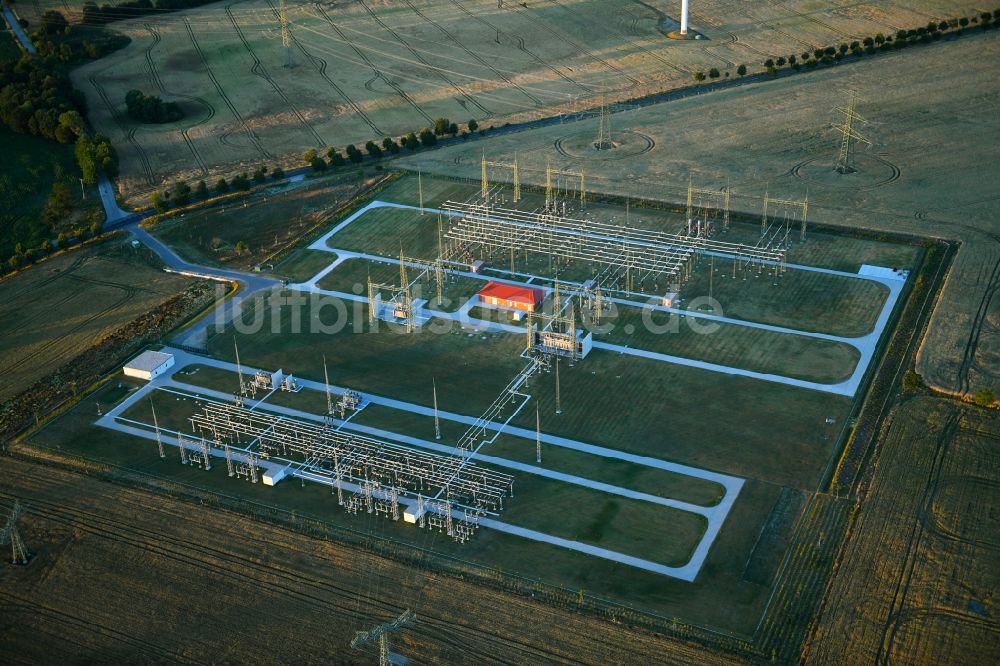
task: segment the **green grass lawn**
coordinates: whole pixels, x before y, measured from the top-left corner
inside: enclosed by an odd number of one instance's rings
[[[695,298],[710,296],[722,306],[722,314],[733,318],[795,329],[849,337],[861,336],[871,331],[888,295],[888,289],[877,282],[810,271],[790,270],[776,277],[773,273],[737,270],[734,279],[733,262],[717,258],[711,262],[704,257],[699,259],[689,279],[681,288],[682,307],[688,307]]]
[[[482,448],[482,454],[538,466],[556,471],[652,494],[707,506],[716,505],[725,491],[719,484],[694,477],[614,459],[597,456],[554,445],[542,444],[542,463],[536,463],[536,445],[534,440],[503,434],[496,441]],[[352,419],[353,423],[379,428],[433,441],[434,429],[433,418],[371,404]],[[468,427],[464,424],[445,420],[441,422],[442,444],[454,444]],[[526,408],[533,413],[533,407],[530,403]],[[542,424],[543,433],[547,419]]]
[[[849,398],[762,381],[654,361],[595,349],[588,357],[572,366],[561,364],[561,414],[555,414],[555,371],[541,375],[534,386],[547,432],[644,455],[648,455],[721,472],[811,490],[819,483],[822,468],[829,460],[853,401]],[[534,414],[521,414],[514,423],[525,428],[534,428]]]
[[[236,334],[243,363],[269,368],[281,368],[298,376],[322,381],[322,357],[327,356],[332,382],[423,404],[430,404],[432,379],[437,378],[439,396],[458,411],[473,415],[481,413],[525,363],[518,357],[523,340],[500,334],[475,334],[452,327],[451,332],[443,332],[434,321],[412,334],[397,333],[387,324],[378,321],[378,333],[368,327],[366,305],[349,303],[347,327],[336,332],[309,332],[315,316],[322,323],[334,324],[339,315],[334,308],[314,313],[309,302],[300,309],[286,306],[280,309],[277,324],[273,320],[272,308],[264,306],[261,329],[254,333]],[[226,360],[235,360],[231,328],[209,339],[209,353]],[[299,312],[300,333],[294,333],[293,311]],[[245,321],[249,323],[254,317],[248,314]]]
[[[338,258],[333,253],[303,248],[298,248],[292,251],[276,264],[272,272],[292,282],[302,282],[311,278]]]
[[[861,354],[850,344],[723,323],[709,323],[704,320],[694,320],[675,314],[612,304],[605,309],[600,324],[588,325],[597,341],[759,372],[823,383],[834,383],[848,379],[853,373]],[[525,323],[512,321],[508,311],[476,306],[469,310],[469,317],[523,327]]]

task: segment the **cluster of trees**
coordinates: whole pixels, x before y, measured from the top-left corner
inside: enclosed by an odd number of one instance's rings
[[[125,101],[128,114],[134,119],[144,123],[164,123],[173,122],[182,118],[184,113],[176,102],[164,102],[159,96],[147,95],[136,89],[132,89],[126,94]]]
[[[73,89],[65,68],[49,59],[34,57],[24,57],[18,62],[0,62],[0,120],[14,132],[36,135],[66,144],[73,143],[83,132],[83,98]]]
[[[48,10],[43,13],[41,20],[39,29],[43,34],[48,35],[65,34],[70,27],[68,22],[62,14],[55,10]]]
[[[263,184],[270,178],[275,181],[283,179],[285,174],[282,168],[276,167],[269,171],[268,167],[261,165],[250,175],[246,171],[236,175],[230,181],[221,176],[211,188],[204,180],[198,181],[193,189],[188,183],[179,180],[170,189],[153,193],[150,198],[151,203],[157,212],[162,213],[174,207],[186,205],[193,200],[204,200],[213,194],[222,195],[234,191],[249,191],[254,184]]]
[[[130,0],[113,4],[106,3],[100,6],[91,0],[83,5],[83,22],[88,25],[102,25],[119,20],[137,17],[164,10],[179,10],[207,4],[214,0]]]
[[[91,137],[81,135],[76,141],[75,154],[82,178],[86,185],[91,186],[97,183],[98,175],[98,169],[102,169],[108,176],[113,178],[118,175],[119,164],[117,153],[109,140],[101,135],[95,135]]]
[[[724,75],[727,79],[731,74],[727,71],[721,74],[718,69],[713,67],[709,71],[707,77],[714,80]],[[699,71],[694,74],[695,81],[704,81],[706,78],[706,73]],[[743,72],[745,75],[745,66],[741,65]]]
[[[326,150],[326,160],[314,149],[307,150],[303,156],[303,161],[315,171],[321,172],[330,167],[341,167],[349,162],[357,164],[363,161],[365,152],[373,159],[378,160],[387,154],[396,155],[403,149],[415,151],[421,148],[435,145],[440,137],[446,135],[454,136],[460,134],[458,125],[446,118],[436,118],[433,128],[425,127],[419,133],[411,132],[399,138],[384,137],[380,143],[370,140],[364,144],[364,152],[356,146],[352,144],[345,147],[344,154],[332,147]],[[474,118],[467,122],[468,131],[463,131],[462,136],[466,138],[469,131],[474,132],[479,129],[479,124]]]
[[[95,59],[120,48],[128,44],[129,40],[126,36],[117,33],[89,32],[82,39],[74,33],[73,29],[61,12],[54,10],[48,10],[43,13],[38,26],[29,36],[39,55],[44,59],[54,59],[66,64],[73,64],[86,59]],[[27,27],[27,20],[21,19],[22,26]]]

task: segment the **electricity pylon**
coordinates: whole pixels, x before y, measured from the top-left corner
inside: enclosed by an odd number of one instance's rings
[[[388,645],[388,635],[399,631],[416,620],[416,615],[408,608],[400,616],[389,622],[384,623],[366,631],[358,631],[351,643],[352,648],[356,649],[371,643],[377,643],[379,648],[379,666],[391,666]]]
[[[615,148],[611,136],[611,122],[606,93],[602,98],[602,102],[599,115],[598,134],[594,145],[597,150],[605,150]]]
[[[865,119],[856,113],[855,109],[858,97],[855,91],[849,91],[849,104],[845,107],[837,107],[833,110],[844,115],[843,121],[838,124],[833,124],[831,127],[842,134],[841,144],[835,169],[838,173],[845,174],[852,173],[856,171],[851,162],[851,141],[859,141],[870,146],[871,142],[856,131],[854,126],[856,122],[867,123]]]
[[[15,499],[9,516],[4,526],[0,532],[0,545],[10,542],[12,550],[12,556],[11,560],[12,564],[19,564],[23,565],[28,563],[28,557],[26,549],[17,529],[17,521],[24,512],[24,510],[19,501]]]
[[[292,44],[289,23],[287,18],[286,5],[285,0],[280,0],[279,5],[279,21],[281,33],[282,45],[285,52],[286,59],[284,67],[291,68],[295,66],[292,54]]]

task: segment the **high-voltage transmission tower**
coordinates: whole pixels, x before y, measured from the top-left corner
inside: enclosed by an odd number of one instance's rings
[[[835,168],[838,173],[843,174],[854,173],[856,169],[851,162],[851,140],[864,143],[870,146],[871,142],[855,130],[855,124],[868,122],[855,111],[858,98],[856,92],[850,90],[848,103],[846,107],[837,107],[833,110],[844,115],[842,122],[833,124],[832,128],[838,131],[841,135],[841,143]]]
[[[285,53],[285,68],[291,68],[295,66],[292,54],[292,43],[289,22],[287,18],[286,4],[285,0],[280,0],[279,7],[279,21],[281,33],[282,46]]]
[[[391,661],[389,655],[388,635],[400,631],[406,626],[412,624],[416,618],[415,614],[410,610],[405,610],[401,615],[389,622],[384,623],[366,631],[358,631],[351,643],[351,647],[357,649],[372,643],[377,643],[379,650],[379,666],[391,666]]]
[[[598,150],[608,150],[615,148],[611,135],[611,120],[606,93],[602,98],[602,102],[599,114],[598,132],[594,147]]]
[[[28,563],[28,555],[17,528],[17,522],[24,511],[19,501],[15,499],[9,516],[4,526],[0,532],[0,545],[10,542],[12,550],[12,556],[11,560],[12,564],[17,564],[24,565]]]

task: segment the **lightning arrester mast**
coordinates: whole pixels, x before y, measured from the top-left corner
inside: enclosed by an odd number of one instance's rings
[[[324,372],[325,387],[327,406],[327,415],[333,415],[333,409],[331,393],[328,375],[327,364],[326,358],[324,354],[323,358]]]
[[[150,403],[158,448],[159,455],[161,459],[166,457],[164,450],[160,431],[155,411],[155,408],[151,399],[150,398]]]
[[[239,390],[238,392],[241,396],[244,392],[244,384],[241,366],[238,352],[238,348],[235,335],[233,339],[234,344],[234,348],[237,370],[238,377],[239,381]]]
[[[536,463],[542,463],[541,452],[540,423],[540,409],[536,400]]]
[[[436,390],[436,379],[432,379],[433,393],[433,403],[435,427],[435,440],[441,440],[440,418],[439,420],[438,402]]]

